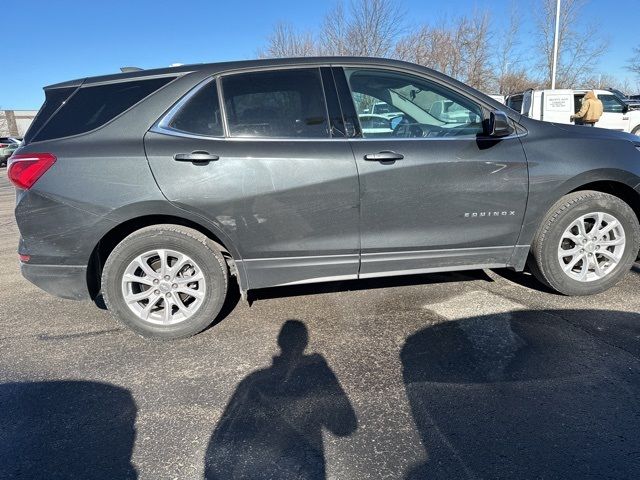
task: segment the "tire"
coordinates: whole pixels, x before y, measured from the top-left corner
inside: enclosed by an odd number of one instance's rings
[[[635,135],[640,136],[640,124],[633,129],[631,133]]]
[[[142,336],[162,340],[171,340],[189,337],[202,331],[214,322],[222,309],[226,297],[228,285],[228,268],[222,255],[213,242],[200,232],[183,226],[166,224],[143,228],[131,234],[119,243],[111,253],[105,263],[102,275],[102,291],[107,308],[120,321]]]
[[[533,240],[529,265],[532,274],[544,284],[564,295],[573,296],[591,295],[603,292],[614,286],[630,269],[636,258],[640,244],[640,228],[637,217],[631,207],[619,198],[605,193],[594,191],[579,191],[564,196],[549,211]],[[604,233],[601,238],[592,230],[597,223]],[[580,231],[579,224],[583,225]]]

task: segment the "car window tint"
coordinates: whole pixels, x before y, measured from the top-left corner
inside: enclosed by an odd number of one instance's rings
[[[613,113],[623,113],[623,105],[621,101],[614,95],[601,95],[603,94],[597,96],[602,102],[604,112]]]
[[[45,89],[45,101],[25,135],[25,142],[29,143],[34,136],[59,108],[73,93],[76,89],[76,87],[70,87],[66,88],[53,88]]]
[[[381,70],[361,69],[345,69],[356,109],[360,119],[364,137],[426,138],[437,137],[474,137],[483,132],[481,107],[464,97],[440,85],[411,75]],[[390,119],[389,124],[385,127],[374,126],[369,120],[371,111],[383,111],[379,117]]]
[[[327,114],[319,69],[295,69],[287,70],[256,72],[228,76],[222,79],[225,108],[230,135],[238,137],[312,138],[329,137]]]
[[[122,82],[104,85],[83,87],[77,90],[58,112],[54,116],[36,135],[34,141],[38,141],[64,137],[87,132],[95,129],[103,125],[128,109],[172,80],[174,76],[154,79]]]
[[[171,120],[167,126],[171,129],[188,133],[209,136],[223,136],[223,131],[216,81],[211,81],[196,92]]]
[[[512,109],[519,113],[522,113],[523,102],[524,100],[524,95],[512,95],[514,96],[510,96],[507,102],[507,106]]]

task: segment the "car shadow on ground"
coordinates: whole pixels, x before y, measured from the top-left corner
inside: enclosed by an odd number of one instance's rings
[[[558,296],[562,296],[558,292],[540,282],[536,277],[527,270],[520,272],[506,268],[501,268],[499,269],[491,269],[492,272],[508,281],[529,289]]]
[[[401,351],[404,384],[411,409],[428,460],[411,468],[406,479],[495,478],[640,478],[640,367],[640,314],[608,311],[568,311],[519,311],[496,315],[472,317],[427,327],[410,336]]]
[[[39,382],[7,383],[0,385],[0,479],[68,479],[72,478],[95,479],[136,479],[137,474],[131,460],[135,437],[136,405],[129,390],[107,384],[87,381],[43,381]]]
[[[283,325],[278,338],[280,353],[269,368],[254,372],[239,383],[212,435],[206,452],[205,465],[205,479],[325,479],[325,461],[323,441],[323,429],[335,435],[345,437],[357,430],[357,419],[353,408],[335,375],[321,354],[303,354],[308,342],[307,328],[301,321],[289,320]]]
[[[479,281],[494,282],[483,270],[473,270],[468,271],[422,274],[355,280],[350,280],[275,287],[249,291],[249,302],[253,301],[288,297],[305,296],[329,293],[337,293],[347,291],[353,291],[379,289],[408,286],[470,281]]]

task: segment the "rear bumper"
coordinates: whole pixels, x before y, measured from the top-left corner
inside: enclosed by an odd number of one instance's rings
[[[83,266],[34,265],[23,263],[21,265],[21,272],[24,277],[32,283],[43,290],[55,296],[67,299],[80,300],[90,299],[90,295],[87,286],[87,267]]]

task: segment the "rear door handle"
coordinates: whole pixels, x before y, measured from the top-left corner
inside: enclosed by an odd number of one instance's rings
[[[215,161],[219,160],[219,156],[211,154],[205,151],[195,151],[191,153],[178,153],[173,156],[174,160],[178,161],[197,162],[204,162]]]
[[[364,157],[365,160],[370,161],[393,161],[405,159],[403,155],[392,151],[383,151],[375,154],[366,154]]]

